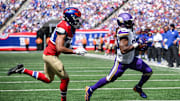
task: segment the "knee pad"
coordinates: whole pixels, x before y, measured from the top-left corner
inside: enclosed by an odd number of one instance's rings
[[[110,78],[109,79],[107,75],[106,77],[106,81],[109,82],[111,81]]]

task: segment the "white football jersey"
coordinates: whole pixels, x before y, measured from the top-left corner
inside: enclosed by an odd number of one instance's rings
[[[120,39],[122,37],[127,37],[128,39],[128,45],[131,45],[136,42],[136,36],[131,29],[123,28],[119,28],[117,31],[116,36],[117,34],[117,44],[118,42],[117,47],[117,54],[116,59],[123,64],[129,64],[133,61],[135,54],[135,50],[133,49],[134,50],[127,52],[129,53],[123,54],[122,54],[119,47]]]

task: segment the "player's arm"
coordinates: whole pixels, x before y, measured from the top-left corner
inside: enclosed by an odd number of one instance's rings
[[[70,53],[68,54],[73,54],[74,53],[73,50],[65,47],[64,44],[66,36],[67,35],[64,35],[58,34],[56,40],[56,46],[57,52],[68,53],[66,54]]]
[[[179,33],[177,31],[176,33],[176,38],[173,42],[174,45],[176,45],[180,39]]]
[[[125,54],[129,52],[130,51],[131,51],[139,45],[136,43],[132,45],[128,45],[128,37],[121,37],[119,45],[120,49],[122,54]]]

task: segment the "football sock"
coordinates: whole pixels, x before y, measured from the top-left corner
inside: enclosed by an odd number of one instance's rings
[[[42,81],[46,83],[50,83],[51,81],[45,76],[46,75],[40,72],[29,70],[25,68],[23,71],[23,73],[28,75],[32,76],[32,77]]]
[[[142,87],[145,82],[150,78],[152,73],[144,73],[141,78],[141,79],[138,84],[139,87]]]
[[[68,84],[69,82],[69,78],[65,78],[67,79],[61,79],[60,87],[61,95],[61,101],[66,101],[66,97]]]
[[[111,53],[110,52],[109,48],[108,50],[107,48],[107,54]]]
[[[108,83],[109,83],[106,79],[106,77],[105,77],[101,79],[95,84],[96,85],[90,86],[93,91],[97,90],[96,89],[101,87]]]

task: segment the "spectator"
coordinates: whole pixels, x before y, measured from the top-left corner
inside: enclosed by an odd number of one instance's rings
[[[29,51],[29,38],[25,38],[25,42],[26,50]]]
[[[104,38],[105,48],[105,54],[106,56],[109,55],[109,43],[110,39],[109,36],[110,38],[110,33],[107,33]]]
[[[168,30],[169,30],[169,27],[168,26],[164,26],[164,33],[162,35],[163,39],[162,46],[162,54],[163,60],[164,58],[167,62],[168,61],[167,58],[167,49],[165,49],[165,44],[164,39],[166,38]]]
[[[153,54],[153,48],[155,47],[152,46],[153,42],[153,37],[151,32],[149,32],[148,35],[147,42],[146,42],[148,47],[147,51],[148,57],[148,61],[151,61],[151,59],[155,60],[153,56],[154,52]]]
[[[82,41],[83,48],[86,49],[87,41],[86,36],[84,34]]]
[[[162,41],[163,39],[161,34],[159,33],[157,29],[155,29],[154,33],[153,42],[155,50],[154,54],[157,54],[155,56],[157,59],[158,64],[161,64],[161,55]]]
[[[115,55],[115,32],[111,31],[111,33],[109,39],[109,48],[108,51],[109,49],[109,54],[113,56]]]
[[[98,44],[98,37],[96,37],[93,39],[94,51],[97,52],[98,52],[97,48]]]
[[[177,45],[178,47],[178,42],[180,38],[179,35],[179,33],[175,30],[175,26],[176,25],[172,24],[170,25],[170,29],[167,33],[167,35],[165,39],[165,45],[166,43],[165,48],[168,49],[167,53],[168,57],[167,55],[168,59],[167,58],[168,62],[168,66],[170,67],[173,67],[174,66],[173,63],[174,60],[172,59],[175,58],[176,63],[176,67],[179,67],[180,66],[178,53],[178,49]]]
[[[37,48],[37,50],[42,50],[42,40],[39,36],[36,40]]]
[[[100,42],[99,47],[99,51],[102,52],[103,52],[103,47],[104,41],[102,36],[100,36],[99,41],[100,41],[99,44]]]

